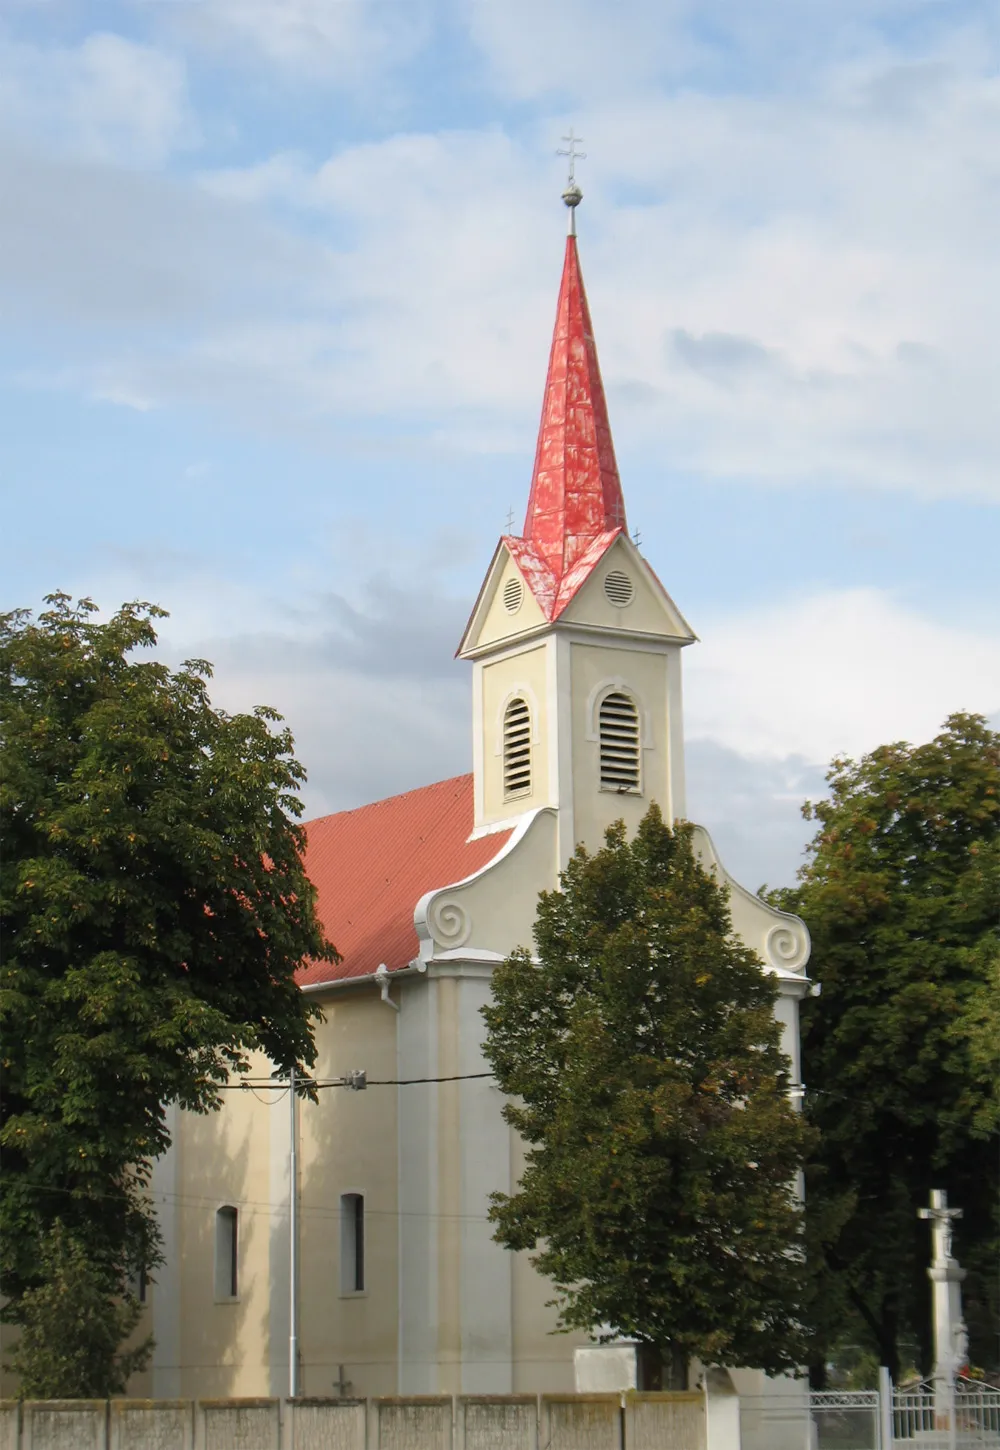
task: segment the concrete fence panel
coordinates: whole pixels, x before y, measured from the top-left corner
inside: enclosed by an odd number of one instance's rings
[[[108,1442],[109,1450],[194,1450],[194,1403],[189,1400],[162,1401],[133,1399],[115,1399],[109,1403]]]
[[[628,1450],[707,1450],[705,1399],[700,1391],[666,1393],[629,1393],[625,1401],[625,1439]]]
[[[281,1450],[281,1405],[278,1399],[229,1399],[225,1400],[200,1400],[197,1404],[197,1450]]]
[[[286,1414],[290,1423],[286,1428],[286,1443],[296,1450],[366,1450],[366,1401],[303,1398],[286,1402]]]
[[[575,1395],[541,1397],[540,1440],[547,1450],[622,1450],[622,1420],[621,1397],[617,1394],[573,1394]]]
[[[457,1450],[538,1450],[538,1402],[536,1396],[469,1396],[458,1398],[456,1405]]]
[[[410,1397],[386,1397],[369,1400],[369,1429],[368,1450],[452,1450],[452,1424],[453,1402],[451,1396],[414,1396]]]
[[[0,1400],[0,1450],[18,1450],[20,1438],[20,1409],[19,1402],[12,1400]]]
[[[107,1402],[103,1400],[50,1400],[46,1401],[25,1401],[23,1407],[22,1436],[22,1450],[106,1450]]]

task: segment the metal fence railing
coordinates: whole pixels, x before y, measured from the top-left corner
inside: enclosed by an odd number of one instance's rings
[[[894,1388],[883,1370],[879,1390],[810,1392],[802,1382],[786,1384],[781,1391],[762,1396],[740,1398],[741,1450],[1000,1450],[1000,1389],[959,1377],[953,1384],[930,1381]]]
[[[906,1450],[978,1450],[982,1447],[1000,1450],[1000,1390],[975,1381],[959,1378],[952,1383],[941,1381],[923,1381],[918,1384],[899,1387],[893,1391],[893,1441]]]

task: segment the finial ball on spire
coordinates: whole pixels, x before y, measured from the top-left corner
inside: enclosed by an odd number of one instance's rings
[[[566,206],[572,210],[576,208],[582,199],[583,194],[575,179],[575,160],[586,158],[586,153],[577,149],[577,145],[583,139],[575,136],[572,126],[568,135],[562,138],[567,144],[565,149],[558,149],[556,155],[568,157],[568,175],[566,188],[561,195]]]

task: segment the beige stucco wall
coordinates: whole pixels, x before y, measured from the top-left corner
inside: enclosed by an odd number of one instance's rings
[[[444,1393],[461,1393],[462,1327],[461,1282],[462,1206],[460,1190],[463,1146],[461,1140],[461,1098],[465,1084],[457,1080],[438,1084],[437,1099],[438,1184],[437,1189],[438,1216],[434,1231],[437,1242],[438,1276],[437,1354],[438,1360],[438,1391]],[[461,1072],[459,996],[462,982],[456,978],[445,978],[436,983],[437,1032],[439,1073],[443,1077],[455,1078]]]
[[[570,650],[574,825],[576,838],[593,850],[602,844],[604,831],[610,823],[622,817],[631,833],[635,830],[653,799],[669,810],[667,735],[667,654],[629,648],[623,643],[610,648],[601,645],[574,642]],[[610,687],[625,687],[635,698],[640,711],[642,750],[642,791],[638,796],[600,790],[596,710],[602,694]]]
[[[556,812],[545,808],[519,824],[516,834],[494,862],[467,882],[428,895],[418,912],[419,930],[432,936],[434,954],[473,946],[476,951],[505,956],[517,946],[532,947],[538,892],[557,886]]]
[[[504,548],[485,587],[484,602],[486,606],[481,625],[476,635],[468,641],[468,647],[475,648],[513,639],[526,631],[545,624],[544,615],[518,569]],[[513,614],[506,609],[503,602],[503,593],[506,583],[513,579],[521,583],[522,597],[520,607]]]
[[[485,662],[477,670],[481,695],[482,823],[502,820],[551,803],[552,792],[548,724],[548,641],[518,652]],[[503,716],[508,701],[520,693],[527,700],[531,716],[531,791],[508,801],[504,796],[502,740]]]
[[[181,1192],[174,1203],[157,1203],[158,1213],[174,1211],[177,1237],[175,1261],[164,1266],[150,1292],[150,1322],[156,1335],[158,1312],[169,1294],[179,1299],[181,1360],[178,1393],[187,1396],[258,1395],[275,1391],[287,1365],[287,1175],[290,1110],[285,1092],[228,1092],[218,1114],[179,1114],[175,1148]],[[300,1389],[309,1394],[330,1394],[341,1363],[360,1394],[394,1393],[396,1386],[397,1225],[395,1088],[372,1088],[360,1093],[338,1088],[320,1091],[317,1102],[299,1102],[300,1306]],[[333,994],[325,1001],[326,1020],[316,1027],[318,1078],[331,1078],[363,1066],[374,1081],[396,1078],[395,1015],[371,985],[356,992]],[[366,1290],[361,1294],[340,1294],[340,1195],[347,1192],[366,1195]],[[215,1213],[227,1203],[239,1211],[239,1296],[236,1302],[215,1302]],[[130,1388],[133,1393],[152,1393],[152,1375],[143,1375]],[[254,1061],[253,1076],[268,1077],[271,1065],[263,1058]]]
[[[176,1148],[181,1189],[174,1206],[181,1250],[178,1263],[165,1265],[151,1293],[154,1335],[159,1299],[169,1291],[178,1294],[181,1331],[181,1382],[184,1395],[231,1396],[259,1394],[261,1366],[267,1364],[269,1347],[268,1267],[270,1218],[270,1134],[273,1109],[247,1092],[226,1093],[223,1108],[215,1114],[180,1114]],[[225,1204],[238,1209],[238,1299],[234,1302],[215,1302],[215,1214]],[[252,1063],[253,1076],[267,1076],[271,1067],[262,1056]],[[170,1201],[156,1207],[170,1212]]]
[[[300,1391],[308,1395],[330,1395],[341,1365],[356,1394],[395,1394],[397,1339],[397,1174],[396,1169],[397,1089],[375,1086],[360,1092],[337,1088],[320,1091],[316,1104],[305,1102],[299,1108],[301,1257],[299,1346],[302,1365]],[[327,1020],[318,1027],[316,1077],[327,1080],[363,1067],[373,1082],[396,1079],[396,1014],[370,985],[360,989],[327,994],[322,1002]],[[340,1235],[340,1196],[355,1191],[365,1196],[366,1284],[362,1294],[341,1294]]]

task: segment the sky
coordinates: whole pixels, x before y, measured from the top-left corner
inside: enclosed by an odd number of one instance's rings
[[[631,528],[700,639],[684,656],[690,815],[710,828],[729,869],[749,887],[791,883],[811,831],[798,807],[823,792],[827,762],[895,739],[928,740],[956,709],[1000,715],[1000,9],[967,0],[112,0],[7,0],[0,13],[0,473],[4,548],[0,606],[36,608],[56,588],[111,608],[138,597],[164,606],[163,655],[213,660],[215,702],[233,710],[267,702],[288,718],[308,773],[307,814],[345,808],[471,768],[469,667],[452,656],[500,531],[526,504],[563,248],[565,162],[555,154],[571,125],[584,140],[580,245]]]

